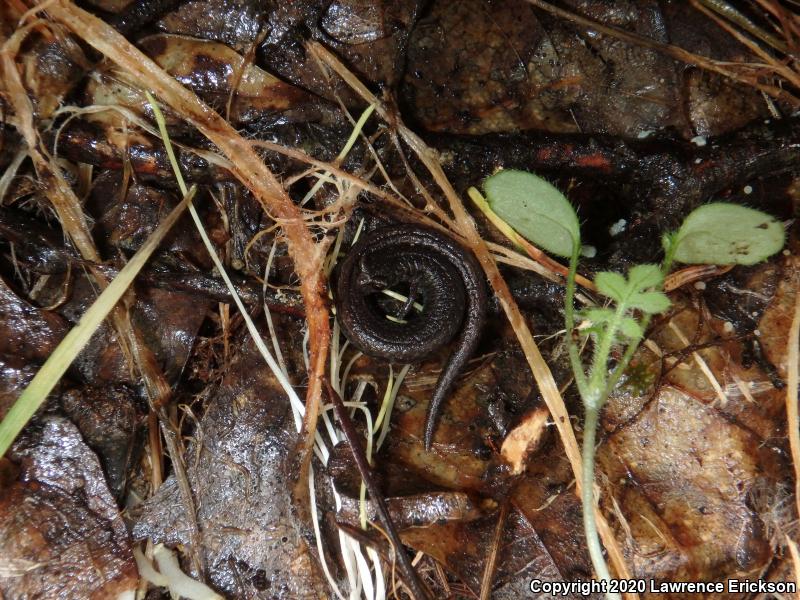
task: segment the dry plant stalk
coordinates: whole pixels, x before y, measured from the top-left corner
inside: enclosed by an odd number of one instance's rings
[[[780,25],[789,50],[797,58],[800,47],[798,43],[800,36],[800,15],[790,12],[787,7],[782,6],[777,0],[754,0],[758,5],[777,20]]]
[[[22,83],[15,59],[21,43],[32,29],[43,30],[46,22],[37,20],[25,26],[18,28],[0,50],[4,84],[14,111],[15,125],[22,135],[38,177],[48,198],[55,209],[62,227],[84,259],[92,263],[100,263],[101,259],[90,233],[86,219],[79,200],[68,183],[64,179],[58,166],[44,149],[34,123],[32,104]],[[154,355],[131,320],[123,301],[111,310],[111,317],[122,352],[129,364],[142,376],[151,406],[149,418],[150,432],[148,440],[151,457],[153,485],[161,483],[161,446],[156,427],[156,415],[171,396],[171,389],[163,374]],[[186,505],[191,527],[192,547],[191,557],[200,571],[202,566],[198,553],[199,530],[197,526],[192,496],[182,489],[182,497]],[[109,281],[101,271],[90,267],[89,270],[100,289],[106,289]],[[172,450],[170,454],[179,481],[186,479],[179,456]],[[162,417],[162,425],[166,433],[171,427],[167,419]]]
[[[664,54],[678,61],[717,73],[728,78],[755,88],[778,100],[784,101],[795,107],[800,107],[800,99],[780,86],[763,83],[758,78],[759,71],[763,72],[766,66],[774,70],[774,65],[723,62],[690,52],[676,45],[662,43],[615,27],[606,25],[572,12],[557,7],[542,0],[525,0],[530,4],[566,20],[576,23],[606,35],[612,36],[632,44],[648,48]]]
[[[40,181],[59,218],[65,233],[69,236],[84,259],[95,262],[100,262],[100,257],[96,249],[84,214],[79,201],[58,169],[52,169],[50,162],[41,148],[40,138],[34,124],[33,106],[22,83],[15,59],[21,44],[33,28],[42,22],[36,21],[18,29],[3,45],[0,54],[2,60],[3,82],[15,116],[16,126],[27,146],[28,153],[33,163]]]
[[[734,265],[726,265],[722,266],[714,265],[691,265],[670,273],[665,277],[664,284],[664,292],[670,292],[688,284],[723,275],[732,269]]]
[[[37,20],[17,30],[0,49],[0,58],[2,62],[3,80],[14,114],[15,125],[24,139],[39,180],[55,210],[64,231],[73,242],[83,258],[92,263],[100,263],[101,259],[92,239],[80,202],[52,159],[43,148],[34,124],[32,104],[23,85],[14,59],[23,40],[34,29],[41,29],[45,21]],[[154,356],[130,321],[128,313],[122,306],[117,306],[112,313],[112,319],[123,354],[131,365],[143,376],[152,404],[157,405],[164,402],[172,392],[158,366]],[[90,272],[100,288],[104,289],[108,283],[105,275],[98,270],[90,268]]]
[[[787,385],[786,400],[787,424],[792,460],[795,473],[795,499],[797,506],[798,515],[800,515],[800,420],[798,416],[798,390],[799,376],[798,371],[799,367],[798,362],[800,358],[800,287],[796,292],[794,313],[788,337],[787,350]]]
[[[308,49],[321,61],[333,70],[367,102],[375,105],[377,111],[383,119],[392,124],[430,172],[433,178],[447,199],[458,232],[476,255],[519,341],[539,389],[552,416],[576,479],[576,488],[579,495],[582,471],[581,464],[581,453],[563,400],[549,368],[533,338],[532,334],[493,258],[486,243],[479,234],[472,219],[444,173],[436,155],[414,132],[409,129],[375,97],[339,59],[320,44],[312,41],[307,44]],[[622,578],[632,578],[611,528],[597,506],[596,515],[598,529],[617,575]],[[631,598],[638,598],[638,594],[626,594]]]
[[[792,561],[795,574],[795,579],[800,581],[800,550],[798,550],[797,544],[787,534],[785,537],[785,541],[789,549]],[[798,593],[797,598],[800,600],[800,593]]]
[[[482,580],[479,600],[490,600],[493,586],[494,573],[496,569],[498,556],[503,533],[505,529],[510,508],[510,502],[507,500],[501,505],[497,522],[487,558]]]
[[[100,263],[101,259],[90,233],[86,219],[79,200],[68,183],[64,179],[58,166],[42,146],[40,137],[34,123],[33,106],[22,83],[15,59],[21,43],[33,29],[43,30],[46,22],[41,20],[36,20],[26,26],[18,28],[0,50],[4,84],[14,111],[15,125],[22,135],[40,181],[48,198],[55,209],[62,227],[84,259],[93,263]],[[171,396],[171,390],[153,354],[132,322],[123,301],[111,310],[111,318],[124,356],[129,363],[142,377],[151,404],[150,425],[156,424],[155,415]],[[192,526],[192,559],[199,565],[197,540],[199,536],[192,497],[184,493],[183,497]],[[151,434],[148,441],[151,453],[154,484],[160,482],[161,445],[157,434]],[[108,286],[106,275],[90,266],[89,271],[101,290]],[[170,453],[177,474],[185,479],[178,455]],[[168,428],[168,422],[164,419],[164,429]]]
[[[310,368],[299,467],[295,472],[296,484],[295,497],[306,498],[307,475],[318,417],[330,335],[328,310],[324,295],[325,284],[322,265],[326,250],[326,243],[316,243],[299,208],[293,203],[274,175],[255,152],[249,142],[240,136],[232,126],[188,89],[184,87],[109,25],[66,0],[56,0],[43,6],[49,16],[64,25],[148,88],[175,112],[196,128],[231,161],[233,175],[251,191],[267,213],[280,223],[286,238],[288,250],[301,281],[301,292],[304,300],[309,331]]]
[[[768,52],[763,49],[760,45],[742,32],[733,25],[696,0],[691,0],[691,4],[697,10],[701,12],[711,19],[721,28],[731,35],[735,39],[750,50],[754,54],[764,61],[775,74],[780,76],[796,87],[800,87],[800,75],[786,64],[778,60]]]

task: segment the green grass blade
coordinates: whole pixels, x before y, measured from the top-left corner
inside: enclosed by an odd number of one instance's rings
[[[187,206],[197,188],[193,186],[179,205],[175,207],[148,238],[127,264],[103,291],[84,314],[77,325],[71,329],[40,369],[0,423],[0,457],[4,455],[16,437],[41,405],[97,329],[118,302],[147,261]]]

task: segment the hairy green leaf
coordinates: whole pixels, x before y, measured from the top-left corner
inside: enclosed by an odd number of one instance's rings
[[[626,305],[632,309],[636,309],[648,314],[657,314],[666,311],[670,305],[670,300],[665,294],[659,291],[649,291],[640,293],[629,299]]]
[[[676,245],[674,249],[674,260],[689,264],[732,264],[751,265],[762,261],[781,250],[785,240],[785,232],[781,223],[773,217],[760,211],[738,205],[726,203],[711,203],[695,209],[684,221],[677,233],[670,239],[670,243]]]
[[[528,172],[508,169],[500,171],[484,180],[484,188],[490,208],[525,238],[547,251],[560,256],[568,257],[572,255],[573,248],[580,243],[580,231],[578,219],[574,209],[564,195],[556,188],[544,179]]]
[[[632,340],[639,340],[644,334],[642,327],[638,321],[631,317],[624,317],[620,323],[620,332],[626,337]]]
[[[625,310],[635,309],[647,314],[655,314],[665,311],[669,306],[670,302],[666,295],[659,291],[650,290],[663,282],[663,276],[658,266],[651,264],[635,265],[629,270],[627,279],[619,273],[613,272],[601,272],[596,276],[595,281],[599,292],[615,301],[618,306],[623,306]]]
[[[614,318],[614,311],[608,308],[593,307],[584,309],[578,313],[579,318],[589,321],[591,325],[587,327],[583,327],[580,331],[581,335],[599,337],[606,329],[608,325]]]
[[[659,266],[654,264],[642,264],[634,266],[629,269],[628,279],[635,288],[641,290],[657,286],[663,282],[663,275]]]
[[[622,274],[615,272],[599,272],[595,278],[595,283],[599,292],[612,299],[618,304],[623,302],[628,293],[628,283]]]
[[[581,317],[588,320],[592,323],[591,326],[582,330],[585,335],[599,336],[609,329],[617,318],[615,311],[610,308],[588,308],[580,312]],[[634,341],[640,339],[644,333],[642,327],[637,320],[629,316],[621,316],[617,322],[617,331],[615,336],[614,342],[621,342],[626,338]]]
[[[601,307],[589,307],[579,312],[580,317],[591,321],[593,325],[599,325],[606,324],[612,321],[614,318],[615,313],[613,309]]]

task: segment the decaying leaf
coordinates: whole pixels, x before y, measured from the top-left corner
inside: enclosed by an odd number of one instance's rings
[[[172,593],[236,599],[406,598],[408,587],[381,530],[378,500],[365,492],[349,446],[319,391],[326,377],[348,405],[364,448],[407,557],[432,598],[551,598],[529,591],[530,579],[566,582],[592,578],[576,490],[584,417],[565,352],[563,264],[581,237],[584,244],[576,308],[593,326],[617,320],[620,341],[640,338],[643,344],[600,417],[597,482],[604,545],[617,574],[658,580],[797,579],[789,553],[799,534],[786,418],[787,340],[798,294],[797,225],[800,119],[796,116],[800,19],[793,4],[766,0],[747,5],[747,17],[767,38],[696,7],[716,3],[560,2],[555,11],[541,0],[394,2],[384,0],[265,2],[238,0],[45,2],[0,2],[0,121],[0,417],[8,410],[67,331],[111,280],[181,196],[161,135],[170,137],[182,177],[199,187],[193,202],[220,268],[214,266],[192,223],[180,221],[120,300],[113,320],[103,324],[0,464],[0,597],[131,598],[136,589],[156,598]],[[477,254],[491,290],[481,340],[444,406],[430,453],[421,436],[432,392],[452,345],[408,367],[363,355],[347,342],[329,311],[339,261],[362,235],[400,222],[437,228]],[[683,232],[676,260],[693,263],[692,255],[738,267],[699,269],[670,281],[670,298],[660,293],[661,239],[699,206]],[[463,197],[483,184],[493,210],[555,257],[518,248]],[[223,267],[274,362],[273,372],[259,355],[220,275]],[[374,302],[391,314],[418,290],[411,280]],[[154,124],[148,91],[166,114],[166,135]],[[734,203],[735,213],[719,215],[712,199]],[[785,242],[785,256],[762,256]],[[751,207],[771,216],[756,222]],[[643,328],[641,314],[659,314]]]
[[[77,429],[65,419],[48,417],[34,425],[13,447],[9,457],[22,466],[19,479],[0,488],[0,565],[4,565],[0,575],[0,592],[7,598],[63,597],[92,600],[108,598],[121,600],[132,597],[138,581],[138,575],[131,551],[129,535],[118,508],[106,485],[102,470],[93,453],[83,442]]]
[[[324,596],[321,575],[291,519],[291,502],[285,470],[294,435],[288,400],[253,345],[248,343],[231,367],[198,426],[197,438],[187,452],[187,475],[199,507],[197,517],[203,532],[203,547],[192,551],[200,552],[209,568],[210,582],[230,595],[270,598],[277,589],[286,598],[318,598]],[[173,545],[190,542],[190,530],[177,481],[171,477],[140,510],[133,537]]]

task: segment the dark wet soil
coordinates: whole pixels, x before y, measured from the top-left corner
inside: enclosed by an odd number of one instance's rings
[[[672,311],[658,319],[604,415],[597,462],[604,510],[633,576],[667,580],[793,577],[784,538],[797,532],[785,413],[786,345],[800,279],[796,250],[800,125],[794,108],[745,85],[555,17],[521,0],[408,1],[337,0],[267,3],[251,0],[165,1],[88,0],[80,5],[114,25],[155,62],[224,116],[247,139],[278,144],[334,162],[365,106],[357,94],[306,51],[306,40],[322,42],[432,147],[459,195],[501,167],[533,170],[553,181],[579,210],[585,239],[597,252],[580,267],[587,274],[660,258],[662,237],[692,208],[713,199],[759,207],[788,223],[788,250],[767,262],[693,283],[674,291]],[[258,352],[188,215],[173,228],[120,304],[138,347],[110,319],[102,325],[0,463],[0,598],[116,598],[143,589],[132,550],[161,542],[177,551],[183,569],[227,598],[333,598],[328,577],[348,591],[353,567],[339,550],[342,531],[375,550],[391,574],[385,537],[361,527],[360,479],[345,441],[321,422],[326,448],[313,458],[319,543],[293,492],[297,429],[287,394]],[[99,294],[98,273],[113,278],[181,198],[164,146],[156,136],[142,85],[57,24],[32,30],[15,57],[43,149],[55,155],[85,214],[102,262],[85,261],[66,236],[26,151],[5,77],[1,91],[0,196],[0,418]],[[504,440],[546,408],[513,332],[493,297],[480,346],[446,404],[432,453],[423,452],[422,431],[428,402],[448,349],[412,366],[399,389],[385,441],[375,455],[375,474],[410,558],[421,552],[418,573],[435,597],[476,598],[481,592],[488,555],[496,552],[491,598],[529,597],[529,579],[572,580],[591,577],[573,476],[557,434],[544,424],[518,466],[503,451]],[[184,177],[200,186],[194,200],[211,241],[265,340],[274,329],[288,377],[302,399],[308,379],[304,354],[305,310],[284,238],[212,145],[175,113],[164,111]],[[754,61],[747,49],[691,6],[681,2],[568,0],[561,5],[604,23],[725,62]],[[418,184],[445,206],[411,149],[393,139],[393,126],[372,117],[339,167],[405,197],[416,219],[427,203]],[[580,439],[582,417],[563,346],[563,288],[522,266],[503,264],[501,269],[563,393]],[[347,206],[335,205],[340,189],[327,184],[306,204],[308,210],[335,210],[332,220],[314,228],[318,240],[342,230],[343,252],[358,233],[411,218],[376,195],[361,191]],[[343,337],[333,343],[342,366],[331,373],[347,400],[360,399],[376,418],[389,380],[389,363],[342,349]],[[300,159],[262,148],[262,157],[299,203],[316,182]],[[24,1],[0,6],[0,40],[16,30]],[[472,214],[484,239],[511,247],[481,214]],[[153,401],[152,377],[168,389],[163,406]],[[366,517],[376,521],[376,502],[365,499]],[[355,413],[357,428],[367,433],[362,413]],[[147,598],[167,597],[152,586]]]

